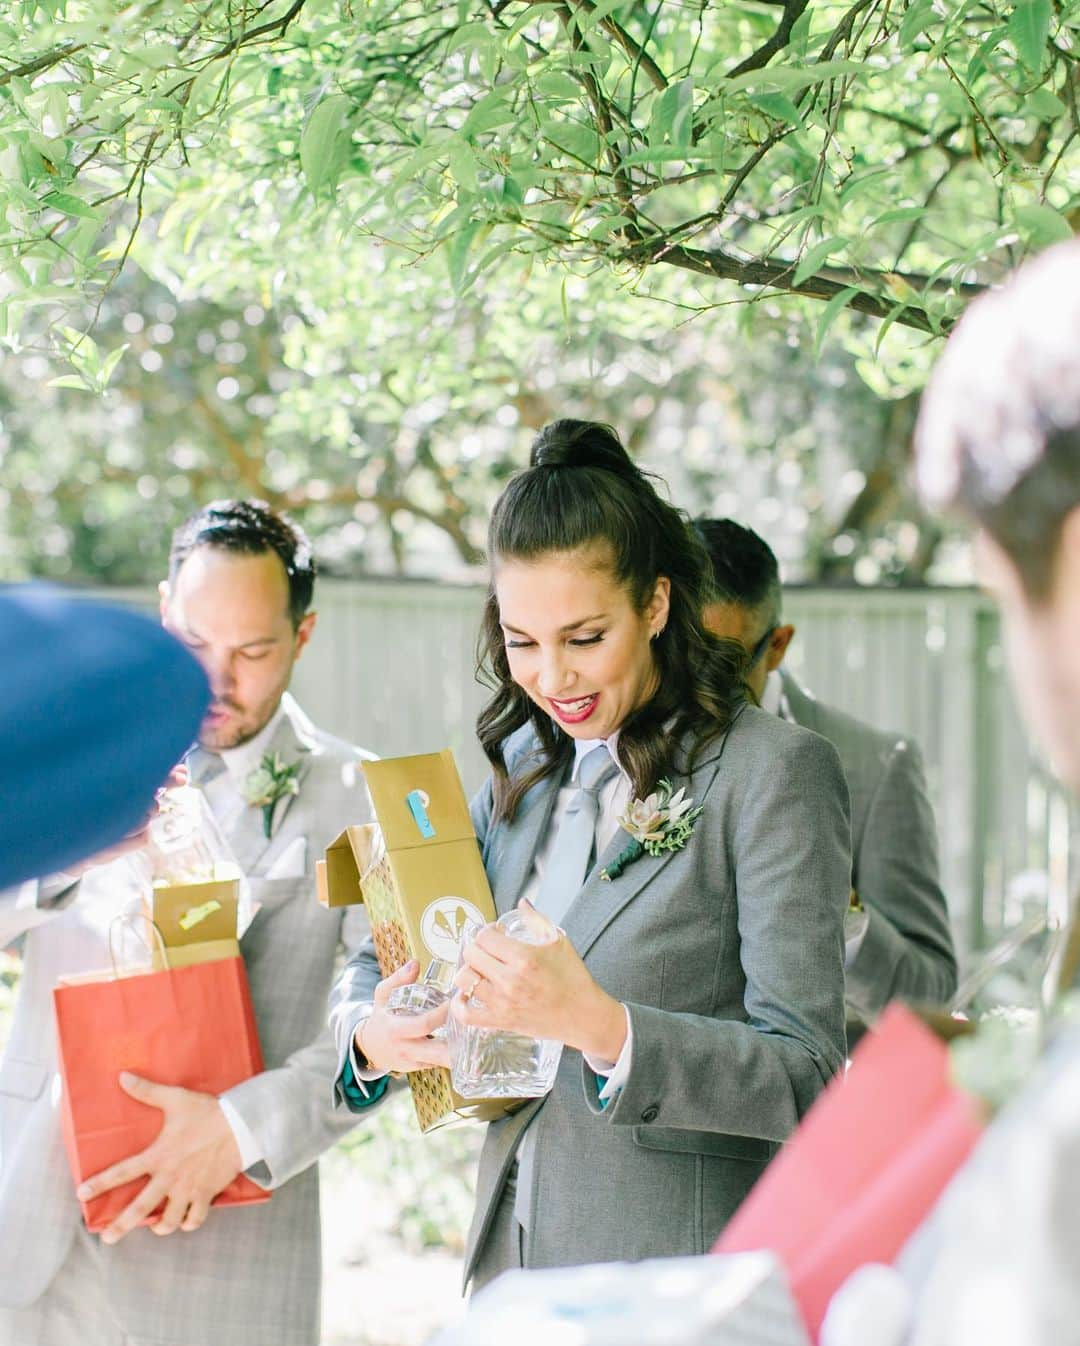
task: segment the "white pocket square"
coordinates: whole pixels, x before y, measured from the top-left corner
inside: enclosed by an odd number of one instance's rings
[[[296,837],[275,859],[263,876],[267,879],[291,879],[303,877],[305,873],[307,849],[307,840],[303,837]]]

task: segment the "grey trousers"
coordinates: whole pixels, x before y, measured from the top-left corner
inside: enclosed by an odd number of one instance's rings
[[[503,1190],[486,1239],[478,1257],[471,1282],[471,1293],[476,1293],[507,1270],[520,1269],[527,1265],[527,1232],[515,1216],[516,1184],[512,1175]]]
[[[104,1292],[104,1277],[101,1265],[101,1247],[98,1237],[88,1233],[80,1223],[67,1258],[47,1290],[34,1304],[25,1309],[11,1309],[0,1306],[0,1346],[182,1346],[182,1343],[145,1343],[126,1334],[111,1311]]]

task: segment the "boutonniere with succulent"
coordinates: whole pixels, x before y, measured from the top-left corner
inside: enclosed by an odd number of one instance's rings
[[[258,767],[252,770],[245,779],[243,793],[248,804],[263,809],[263,831],[266,838],[271,838],[274,812],[277,804],[281,799],[299,794],[299,762],[286,763],[278,752],[268,753],[263,756]]]
[[[607,867],[601,871],[601,878],[608,881],[619,877],[627,866],[646,853],[655,856],[681,849],[691,836],[697,819],[703,811],[702,806],[694,807],[693,799],[686,797],[684,786],[674,791],[670,781],[662,778],[656,791],[643,800],[633,799],[618,822],[632,839]]]

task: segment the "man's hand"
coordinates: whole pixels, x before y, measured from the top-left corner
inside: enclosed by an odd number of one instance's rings
[[[407,1072],[432,1066],[449,1066],[449,1054],[446,1042],[429,1036],[446,1023],[448,1006],[444,1004],[424,1014],[416,1015],[395,1015],[386,1008],[386,1003],[393,989],[416,982],[420,964],[414,959],[379,984],[374,993],[374,1011],[360,1026],[356,1035],[356,1048],[359,1055],[367,1059],[372,1069],[387,1072]]]
[[[170,1234],[179,1229],[192,1232],[204,1223],[211,1201],[240,1173],[240,1155],[233,1133],[215,1096],[147,1081],[125,1072],[119,1077],[122,1088],[132,1097],[163,1112],[163,1123],[157,1138],[147,1149],[120,1162],[87,1180],[77,1191],[82,1201],[147,1175],[149,1180],[136,1197],[102,1234],[103,1243],[113,1244],[135,1228],[164,1202],[164,1209],[152,1229],[155,1234]]]

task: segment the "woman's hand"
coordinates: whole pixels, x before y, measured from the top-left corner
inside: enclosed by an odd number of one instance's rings
[[[473,942],[465,946],[462,967],[455,978],[460,993],[451,1003],[451,1013],[462,1023],[511,1031],[538,1038],[558,1040],[596,1060],[616,1062],[627,1039],[624,1007],[599,987],[562,931],[554,942],[534,946],[508,937],[496,924],[486,925]]]
[[[421,1015],[398,1015],[386,1008],[386,1003],[393,989],[416,982],[419,972],[419,962],[414,959],[378,984],[374,994],[374,1012],[360,1024],[355,1036],[355,1044],[358,1056],[366,1059],[372,1069],[384,1072],[407,1072],[432,1066],[448,1066],[450,1062],[446,1042],[429,1036],[446,1023],[448,1008],[446,1004]]]

